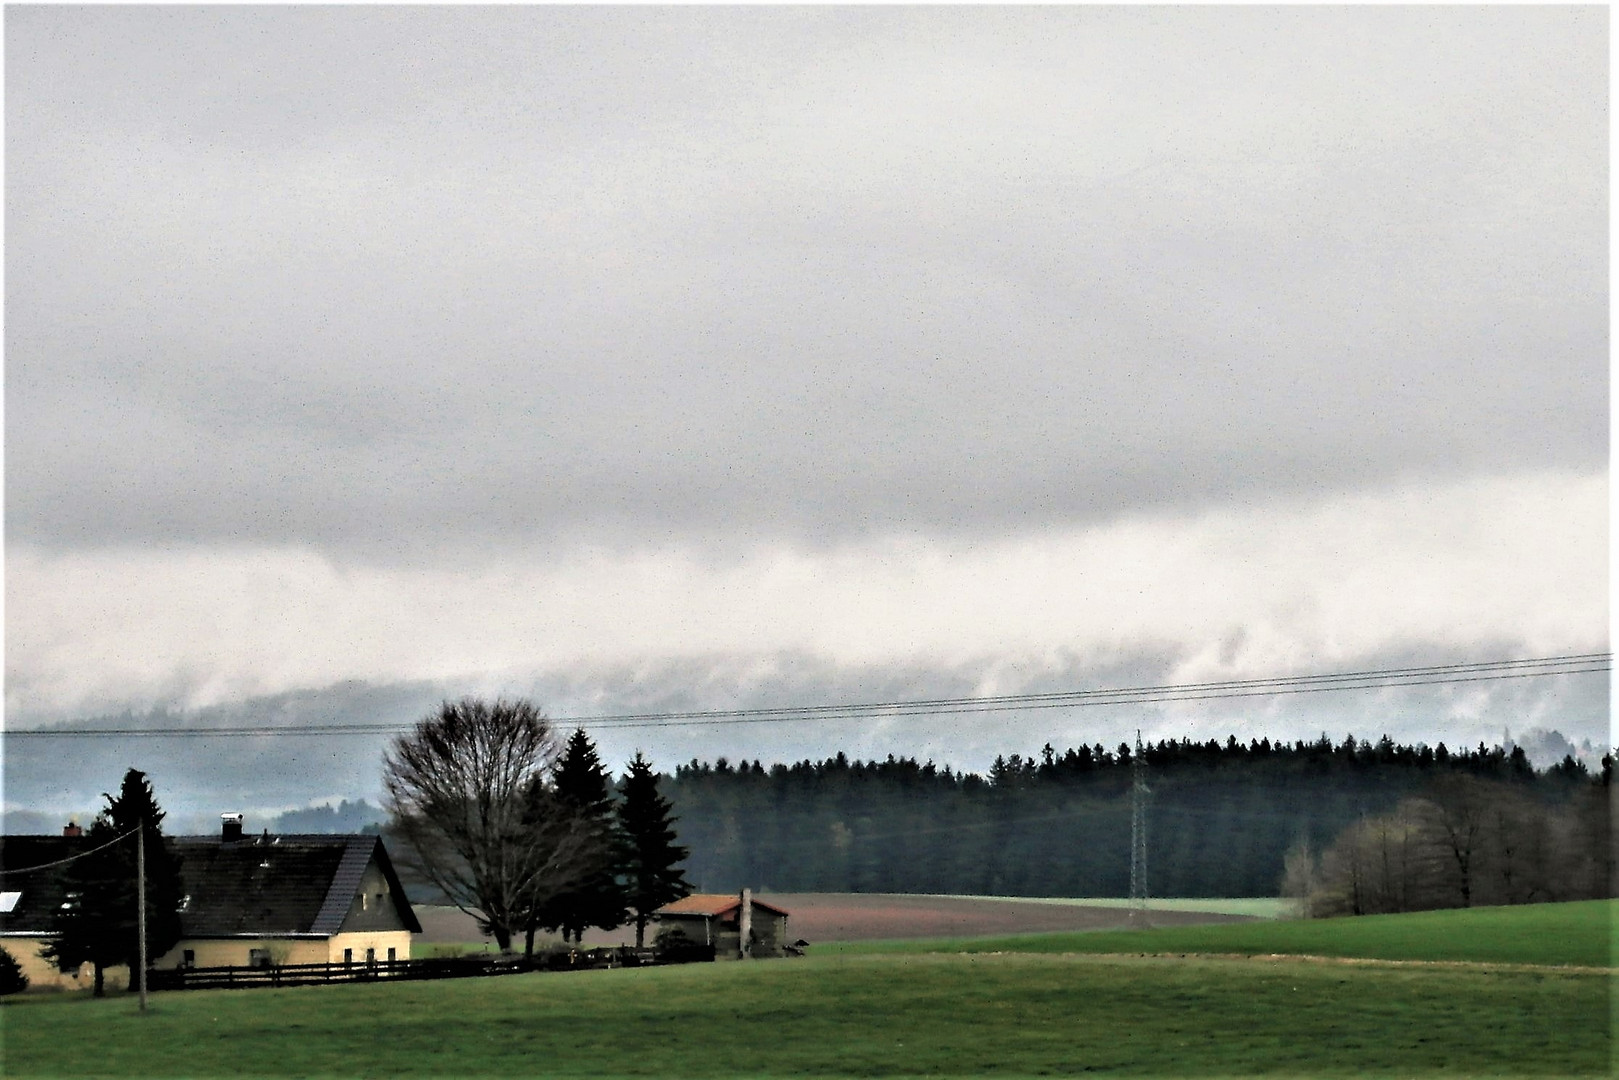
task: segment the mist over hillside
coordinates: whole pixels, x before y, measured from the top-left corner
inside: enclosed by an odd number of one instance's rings
[[[335,806],[329,803],[285,812],[277,816],[268,827],[271,833],[347,833],[378,832],[389,817],[384,810],[362,799],[355,802],[342,800]]]
[[[1453,686],[1412,686],[1353,693],[931,716],[631,727],[593,723],[590,717],[700,710],[798,707],[847,702],[894,701],[1160,683],[1173,656],[1093,661],[1058,657],[1041,666],[976,665],[845,668],[787,654],[764,666],[725,662],[580,669],[567,677],[445,682],[425,680],[380,685],[357,681],[193,709],[159,708],[88,717],[36,718],[7,726],[64,729],[181,728],[186,736],[5,739],[3,808],[57,817],[93,810],[129,766],[149,773],[176,832],[213,832],[220,812],[243,812],[267,828],[283,813],[346,801],[381,806],[381,760],[392,730],[405,731],[445,700],[468,696],[523,696],[535,701],[565,729],[582,723],[615,773],[639,750],[666,774],[683,762],[727,759],[787,763],[844,753],[855,758],[912,757],[965,771],[985,772],[1000,755],[1132,740],[1138,728],[1146,739],[1315,739],[1322,734],[1456,747],[1516,743],[1543,769],[1571,751],[1590,768],[1608,745],[1608,679],[1586,674]],[[281,733],[300,728],[369,725],[372,734],[306,736]],[[208,735],[220,728],[249,728],[257,735]],[[1392,654],[1380,660],[1390,667],[1412,662],[1412,657]]]

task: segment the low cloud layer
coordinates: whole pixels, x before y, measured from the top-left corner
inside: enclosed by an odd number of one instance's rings
[[[307,550],[145,550],[53,554],[16,544],[8,554],[8,710],[16,717],[107,711],[133,704],[195,706],[358,679],[378,683],[416,680],[485,682],[687,658],[803,656],[841,667],[974,667],[989,693],[1076,656],[1094,663],[1152,653],[1173,657],[1164,676],[1186,681],[1330,669],[1383,653],[1434,650],[1542,655],[1603,649],[1607,633],[1606,486],[1602,476],[1530,475],[1176,517],[1135,517],[1104,526],[959,545],[913,537],[825,551],[764,548],[731,559],[689,549],[598,552],[559,562],[494,561],[421,571],[346,564]]]
[[[1542,727],[1600,745],[1608,741],[1608,680],[1603,674],[1283,697],[853,721],[617,728],[590,717],[675,710],[795,706],[1144,685],[1598,651],[1607,647],[1606,494],[1603,478],[1541,474],[1175,518],[1139,518],[1096,529],[957,547],[914,539],[829,553],[768,550],[733,559],[657,550],[427,572],[340,564],[306,551],[8,553],[8,716],[10,724],[293,728],[313,724],[413,724],[444,699],[469,694],[529,695],[562,721],[585,723],[611,764],[644,749],[664,769],[688,760],[908,755],[981,771],[995,755],[1133,738],[1313,738],[1322,732],[1469,746]],[[223,809],[247,809],[260,817],[322,799],[377,797],[385,736],[292,737],[9,739],[5,750],[6,805],[81,811],[131,765],[150,771],[172,808],[198,822]]]

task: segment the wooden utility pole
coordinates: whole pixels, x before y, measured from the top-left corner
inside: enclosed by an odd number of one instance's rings
[[[144,819],[138,824],[137,839],[137,904],[139,1009],[144,1012],[147,1008],[147,966],[146,905],[144,835]]]

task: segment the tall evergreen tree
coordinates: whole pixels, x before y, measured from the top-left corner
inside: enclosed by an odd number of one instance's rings
[[[761,768],[722,760],[681,766],[660,786],[681,818],[681,840],[693,850],[684,871],[700,890],[718,892],[747,883],[784,892],[847,891],[963,893],[1058,896],[1125,895],[1130,861],[1132,749],[1113,752],[1096,744],[1029,756],[1004,754],[989,778],[901,758],[867,762],[837,757]],[[1406,799],[1429,796],[1432,784],[1467,778],[1510,785],[1519,794],[1563,813],[1522,815],[1519,800],[1493,800],[1485,808],[1496,825],[1511,817],[1503,841],[1460,852],[1469,860],[1512,860],[1514,879],[1527,887],[1539,867],[1566,857],[1579,864],[1557,880],[1567,899],[1611,889],[1613,858],[1606,806],[1609,787],[1574,762],[1543,773],[1527,772],[1507,751],[1399,745],[1390,738],[1334,742],[1324,736],[1312,741],[1163,740],[1143,747],[1143,760],[1155,776],[1149,810],[1153,890],[1166,896],[1263,896],[1278,887],[1291,845],[1302,839],[1318,854],[1358,821],[1391,811]]]
[[[580,884],[548,901],[537,914],[537,925],[547,930],[561,930],[565,941],[581,942],[583,931],[590,927],[612,930],[623,924],[626,909],[624,889],[614,873],[615,855],[620,847],[617,826],[608,778],[595,749],[582,728],[574,730],[553,773],[553,796],[589,837],[590,859],[596,868],[584,876]]]
[[[181,935],[179,908],[183,899],[179,857],[171,853],[161,832],[163,812],[144,773],[132,768],[126,772],[118,796],[103,793],[108,803],[86,832],[88,849],[110,845],[69,865],[64,877],[69,900],[57,914],[46,954],[67,969],[89,961],[95,968],[95,995],[103,995],[105,968],[127,964],[134,988],[139,955],[136,836],[112,842],[139,829],[144,833],[147,957],[150,963],[177,945]]]
[[[676,844],[672,804],[658,792],[659,777],[638,750],[622,783],[621,798],[617,808],[622,841],[620,870],[625,884],[625,902],[634,917],[637,948],[644,947],[646,927],[653,911],[690,894],[692,889],[678,865],[689,855],[689,850]]]

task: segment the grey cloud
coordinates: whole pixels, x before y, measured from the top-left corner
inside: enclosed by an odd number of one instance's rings
[[[439,544],[767,536],[828,539],[895,531],[999,530],[1108,518],[1124,507],[1181,506],[1373,485],[1394,477],[1596,465],[1606,456],[1606,19],[1580,10],[997,10],[19,9],[8,32],[7,534],[49,546],[221,540],[326,545],[376,558]]]

